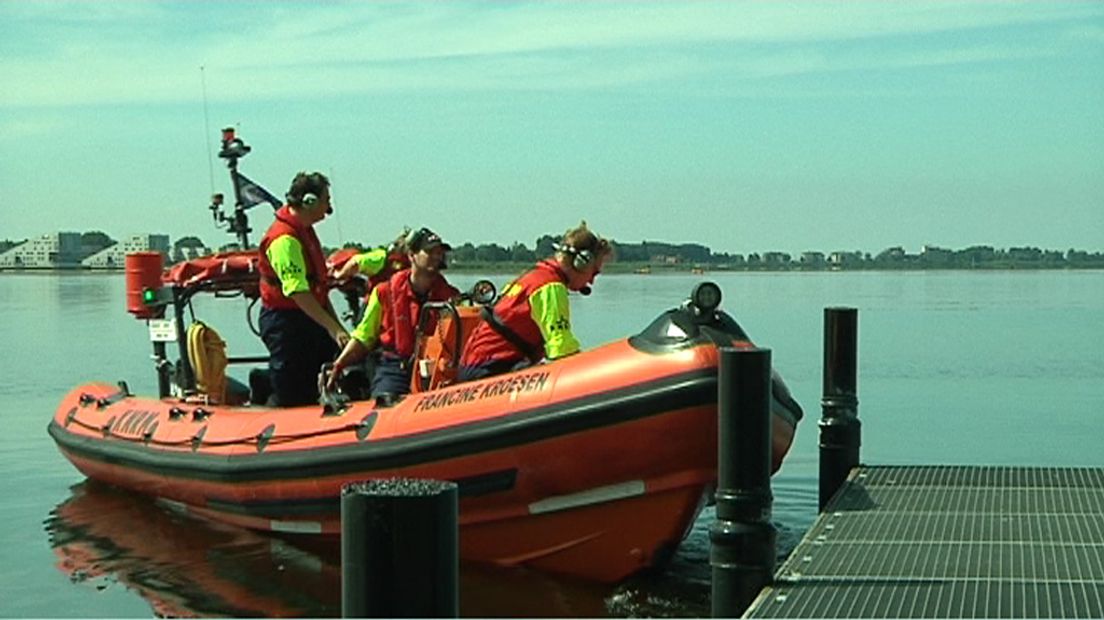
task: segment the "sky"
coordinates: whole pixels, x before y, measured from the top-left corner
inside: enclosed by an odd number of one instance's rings
[[[0,189],[0,238],[20,239],[59,230],[196,235],[215,246],[233,239],[213,226],[207,206],[212,192],[232,193],[225,163],[215,157],[221,127],[233,126],[254,151],[240,162],[240,171],[281,197],[297,170],[319,170],[330,176],[336,213],[317,227],[324,244],[385,243],[406,226],[430,226],[452,243],[532,243],[542,234],[564,231],[585,219],[598,234],[629,244],[646,240],[704,244],[719,252],[879,250],[895,245],[917,253],[926,244],[955,249],[978,245],[1104,250],[1104,3],[1098,2],[670,2],[464,3],[57,2],[0,0]],[[250,211],[256,242],[273,217],[264,205]]]

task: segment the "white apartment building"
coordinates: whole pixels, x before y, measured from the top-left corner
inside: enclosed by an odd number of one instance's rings
[[[167,256],[170,249],[168,235],[158,234],[140,234],[130,236],[117,243],[102,250],[84,259],[80,264],[84,267],[94,269],[120,269],[124,267],[126,254],[131,252],[150,251],[159,252]]]
[[[58,232],[31,239],[0,254],[0,268],[54,269],[61,268],[79,268],[81,264],[81,233]]]

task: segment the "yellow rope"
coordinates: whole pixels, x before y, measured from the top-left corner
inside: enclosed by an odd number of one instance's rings
[[[214,329],[200,321],[194,321],[189,327],[187,337],[188,353],[195,375],[197,388],[199,392],[207,395],[211,403],[217,404],[226,402],[227,377],[226,372],[227,363],[226,343]]]

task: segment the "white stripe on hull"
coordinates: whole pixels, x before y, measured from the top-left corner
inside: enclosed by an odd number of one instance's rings
[[[538,514],[554,512],[584,506],[644,495],[645,485],[641,479],[627,482],[590,489],[577,493],[566,495],[549,497],[530,504],[529,509],[530,514]]]

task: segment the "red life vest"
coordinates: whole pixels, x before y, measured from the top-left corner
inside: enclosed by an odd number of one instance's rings
[[[502,297],[493,309],[494,314],[504,326],[513,332],[533,350],[543,353],[544,340],[539,327],[532,318],[529,298],[539,288],[553,282],[568,283],[568,277],[555,261],[547,260],[538,263],[535,268],[524,274],[508,286],[504,291],[516,286],[521,288],[517,294]],[[466,345],[462,358],[462,365],[476,365],[492,361],[515,360],[519,361],[528,356],[526,352],[521,350],[494,329],[486,321],[482,321],[474,329]]]
[[[415,343],[415,331],[423,303],[427,301],[440,302],[449,300],[459,294],[459,290],[447,283],[443,276],[437,276],[423,301],[418,299],[410,280],[410,269],[403,269],[392,276],[389,281],[381,284],[376,288],[383,311],[380,324],[379,345],[382,350],[392,352],[405,359],[413,355]],[[436,328],[435,316],[426,325],[427,332]]]
[[[307,277],[311,293],[324,308],[328,302],[327,272],[325,259],[320,242],[312,226],[305,225],[294,216],[286,204],[275,213],[276,218],[260,242],[258,268],[260,275],[260,292],[263,307],[274,309],[299,309],[294,301],[283,295],[280,281],[267,256],[269,245],[280,236],[290,235],[299,241],[305,253]]]
[[[409,269],[410,265],[409,255],[401,252],[389,253],[381,270],[368,278],[365,295],[363,301],[367,303],[374,288],[390,280],[395,273],[400,270]]]

